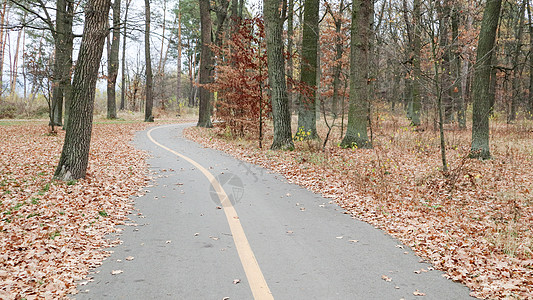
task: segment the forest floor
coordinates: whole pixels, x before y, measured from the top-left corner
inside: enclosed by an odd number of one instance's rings
[[[0,299],[61,299],[72,293],[76,293],[76,285],[87,273],[89,269],[100,264],[110,252],[102,250],[120,242],[106,239],[106,235],[118,230],[115,225],[124,224],[133,207],[132,196],[140,194],[148,179],[147,167],[145,163],[146,153],[136,150],[131,142],[136,132],[154,124],[130,120],[114,121],[96,120],[93,130],[87,175],[85,179],[66,182],[57,181],[52,178],[63,146],[64,130],[58,130],[57,134],[50,134],[46,121],[17,121],[5,120],[0,122]]]
[[[491,129],[491,160],[468,159],[471,131],[452,127],[446,128],[447,152],[449,171],[446,175],[442,171],[438,132],[433,127],[414,130],[403,116],[381,114],[373,120],[373,149],[341,149],[337,145],[340,141],[340,128],[335,128],[325,149],[317,141],[295,141],[295,151],[285,152],[267,150],[272,141],[271,126],[266,132],[263,149],[259,149],[257,138],[233,138],[227,129],[221,127],[209,130],[189,127],[184,133],[187,137],[210,147],[224,151],[240,159],[263,166],[285,176],[288,180],[334,200],[350,214],[383,230],[400,240],[437,268],[446,272],[447,278],[464,283],[472,290],[471,295],[480,298],[532,299],[533,291],[533,152],[533,121],[521,121],[511,125],[494,120]],[[318,128],[320,137],[326,137],[327,127]]]

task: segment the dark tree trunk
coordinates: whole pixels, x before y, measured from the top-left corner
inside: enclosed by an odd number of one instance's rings
[[[294,96],[292,90],[293,68],[293,53],[294,37],[293,39],[294,33],[294,0],[288,0],[287,17],[287,51],[288,55],[287,62],[287,91],[289,107],[289,111],[292,111],[292,107],[294,106]]]
[[[298,127],[295,136],[306,139],[314,139],[318,138],[316,127],[316,105],[317,97],[316,93],[317,85],[317,66],[318,38],[319,4],[320,0],[305,0],[302,45],[301,80],[307,90],[305,93],[300,93],[299,99]]]
[[[421,118],[420,120],[422,106],[421,103],[421,86],[420,82],[422,73],[421,70],[421,26],[420,22],[421,16],[421,5],[420,0],[413,0],[413,26],[412,49],[413,74],[412,90],[411,119],[411,124],[414,126],[421,126]]]
[[[70,77],[72,65],[73,34],[72,32],[74,9],[74,2],[65,0],[57,0],[56,23],[55,33],[53,34],[55,45],[55,54],[53,74],[52,107],[52,118],[51,122],[55,126],[60,126],[67,123],[63,122],[63,106],[65,106],[65,114],[68,114],[68,95],[70,95]]]
[[[55,172],[55,177],[60,180],[68,180],[77,179],[85,177],[87,168],[91,137],[94,102],[96,84],[98,76],[98,70],[107,33],[107,22],[110,5],[110,0],[89,0],[86,6],[84,31],[73,81],[73,95],[70,110],[70,117],[67,126],[67,130],[59,164]]]
[[[123,36],[122,59],[122,63],[121,86],[121,93],[120,110],[125,110],[126,102],[125,104],[126,84],[126,52],[127,30],[127,26],[129,6],[130,6],[131,0],[127,0],[126,3],[124,19],[123,26]]]
[[[529,95],[527,103],[527,110],[526,117],[531,120],[533,119],[533,56],[531,52],[529,55]],[[529,49],[533,49],[533,26],[531,14],[531,5],[533,5],[533,4],[530,0],[528,5],[527,8],[527,12],[529,24]]]
[[[491,108],[488,94],[489,94],[491,71],[492,54],[495,43],[499,17],[500,16],[501,0],[488,0],[484,11],[477,49],[474,79],[472,91],[473,105],[473,115],[472,138],[471,151],[470,156],[474,158],[479,158],[486,159],[490,158],[489,139],[489,117]]]
[[[286,84],[282,34],[283,32],[283,21],[281,18],[279,8],[282,1],[276,0],[264,0],[263,5],[265,21],[267,54],[268,64],[268,74],[269,78],[274,130],[274,137],[271,149],[275,150],[279,149],[284,150],[290,150],[294,149],[291,132],[291,119],[288,100]]]
[[[199,70],[199,85],[200,83],[199,92],[199,119],[197,125],[199,127],[212,127],[211,117],[212,105],[211,99],[212,95],[208,89],[202,86],[204,84],[212,83],[213,57],[210,47],[212,43],[212,23],[210,15],[210,5],[209,0],[199,0],[201,20],[201,56]]]
[[[341,147],[350,148],[350,147],[365,148],[371,148],[372,144],[368,137],[367,130],[369,115],[369,51],[370,21],[372,0],[354,0],[352,7],[351,46],[350,69],[350,100],[348,116],[348,121],[346,133],[341,143]]]
[[[120,6],[121,0],[114,0],[113,7],[113,25],[111,43],[109,50],[108,57],[107,99],[107,119],[117,119],[116,108],[116,98],[115,87],[118,73],[119,63],[119,56],[120,34]]]
[[[152,111],[153,105],[153,79],[151,59],[150,48],[150,0],[145,0],[145,16],[146,20],[145,29],[145,56],[146,66],[145,70],[146,78],[145,101],[145,122],[153,122],[154,120]]]
[[[181,63],[182,48],[181,21],[181,12],[178,12],[178,27],[177,44],[178,42],[177,49],[177,73],[176,94],[176,100],[179,108],[181,106],[179,106],[181,99],[181,93],[182,95],[181,88],[182,90],[181,83],[181,76],[182,72]]]
[[[454,117],[453,113],[455,104],[452,97],[453,87],[451,73],[452,75],[452,69],[450,60],[451,52],[451,48],[449,45],[449,22],[451,9],[450,8],[450,4],[448,0],[443,0],[442,6],[438,0],[436,3],[439,16],[439,40],[440,38],[439,44],[440,48],[443,52],[442,57],[442,63],[440,64],[441,70],[441,94],[436,97],[441,97],[442,106],[444,116],[443,118],[445,123],[451,123]]]
[[[525,7],[526,1],[523,1],[521,6],[518,11],[518,21],[516,25],[515,30],[514,49],[512,59],[512,69],[513,67],[512,76],[511,87],[512,93],[510,107],[507,120],[508,123],[511,123],[516,120],[517,108],[518,103],[520,96],[520,73],[519,58],[521,51],[522,42],[523,24],[523,19],[525,11]]]
[[[466,128],[466,121],[465,112],[466,108],[462,90],[462,73],[461,54],[459,48],[459,30],[460,12],[460,8],[458,4],[454,4],[456,5],[452,8],[451,18],[452,28],[452,44],[451,51],[453,56],[452,60],[453,60],[451,68],[452,72],[452,78],[453,82],[452,89],[452,96],[453,100],[457,107],[457,119],[459,128],[464,129]]]

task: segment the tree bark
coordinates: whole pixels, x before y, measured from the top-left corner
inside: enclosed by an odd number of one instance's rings
[[[287,60],[287,90],[289,107],[289,111],[292,111],[292,107],[294,106],[294,96],[292,90],[293,71],[294,67],[293,58],[294,34],[294,0],[288,0],[287,17],[287,51],[288,55]]]
[[[454,102],[457,106],[457,119],[459,128],[464,129],[466,128],[466,119],[465,115],[466,107],[463,95],[462,82],[462,73],[461,54],[459,48],[459,32],[460,8],[458,4],[454,4],[456,5],[452,8],[451,16],[452,30],[452,46],[451,51],[453,56],[452,60],[453,60],[451,68],[452,72],[452,78],[453,82],[452,89],[452,97]]]
[[[110,0],[89,0],[86,6],[84,31],[73,81],[73,94],[65,139],[61,156],[58,166],[55,172],[55,178],[66,181],[85,177],[87,168],[91,137],[95,92],[99,66],[107,33],[107,22],[110,4]]]
[[[125,104],[126,84],[126,51],[127,31],[128,13],[131,0],[127,0],[126,3],[124,19],[123,26],[123,36],[122,59],[122,63],[121,86],[121,99],[119,109],[121,110],[125,110],[126,102]]]
[[[211,108],[212,104],[211,100],[212,96],[211,92],[202,85],[212,83],[213,57],[210,47],[212,43],[212,23],[210,15],[210,5],[209,0],[199,0],[201,20],[201,57],[199,69],[199,84],[200,82],[199,91],[199,119],[197,125],[199,127],[204,127],[208,128],[212,127],[211,116]]]
[[[7,13],[8,12],[7,5],[8,0],[3,0],[2,3],[2,7],[0,13],[0,104],[3,100],[3,72],[4,56],[7,33],[6,27],[8,18]]]
[[[473,118],[472,137],[470,157],[486,159],[490,158],[489,139],[489,117],[491,109],[489,97],[489,89],[490,85],[492,53],[495,43],[497,30],[501,7],[501,0],[488,0],[483,15],[476,56],[476,60],[473,86],[472,90],[473,106]]]
[[[411,116],[411,126],[421,126],[421,121],[420,119],[422,106],[421,103],[421,86],[420,82],[422,73],[421,70],[421,26],[420,22],[421,16],[421,10],[420,8],[421,4],[420,0],[413,0],[413,26],[412,49],[413,74],[412,91],[412,101],[411,108],[412,112]]]
[[[303,38],[302,36],[302,59],[300,67],[301,80],[307,90],[299,95],[298,127],[295,136],[304,139],[317,139],[316,123],[317,77],[317,67],[318,39],[319,31],[318,27],[319,15],[319,0],[305,0],[304,9]]]
[[[526,118],[533,120],[533,56],[530,52],[529,57],[529,95],[527,103],[527,109]],[[533,26],[531,14],[531,6],[533,4],[530,0],[527,9],[527,13],[529,24],[529,48],[531,52],[533,49]]]
[[[145,122],[153,122],[154,120],[152,111],[153,105],[153,79],[151,59],[150,48],[150,0],[145,0],[145,16],[146,20],[145,29],[145,58],[146,66],[145,71],[146,77],[145,100]]]
[[[282,1],[276,0],[263,0],[263,11],[265,19],[265,29],[268,65],[268,72],[270,89],[274,130],[274,138],[271,147],[272,150],[293,150],[294,146],[291,133],[291,119],[288,100],[286,84],[282,34],[283,32],[283,21],[281,18],[279,8]]]
[[[55,54],[53,74],[52,109],[52,118],[51,122],[55,126],[60,126],[67,123],[63,121],[63,105],[65,105],[65,113],[67,116],[70,101],[68,98],[70,94],[70,78],[72,64],[73,35],[72,31],[74,12],[74,2],[65,0],[57,0],[56,23],[55,33],[53,34],[55,45]]]
[[[116,96],[115,89],[118,72],[119,64],[120,31],[120,9],[121,0],[114,0],[113,7],[112,6],[113,14],[113,26],[112,33],[111,44],[108,55],[108,67],[107,90],[107,119],[117,119],[116,108]]]
[[[359,148],[371,148],[372,144],[368,137],[367,130],[369,115],[369,96],[368,85],[370,84],[369,77],[369,45],[371,9],[372,0],[354,0],[352,8],[351,43],[350,72],[350,102],[349,106],[347,130],[340,146],[346,148],[356,147]]]
[[[520,75],[519,58],[521,51],[522,42],[523,24],[522,25],[525,11],[525,7],[526,1],[523,1],[521,6],[518,11],[518,21],[515,28],[514,46],[514,50],[512,58],[512,78],[511,82],[512,88],[511,87],[512,93],[510,107],[507,120],[508,123],[511,123],[516,120],[517,108],[518,103],[520,96]]]
[[[178,25],[177,46],[177,72],[176,93],[176,100],[179,107],[182,92],[181,91],[181,78],[182,70],[181,65],[182,45],[181,24],[181,12],[178,11],[178,22],[177,27]]]

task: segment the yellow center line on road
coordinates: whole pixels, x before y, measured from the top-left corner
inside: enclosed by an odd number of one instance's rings
[[[206,169],[201,165],[192,159],[173,150],[157,142],[150,134],[156,129],[173,126],[175,125],[168,125],[150,129],[147,133],[148,138],[156,145],[166,150],[187,161],[200,170],[213,186],[219,198],[232,234],[235,245],[253,295],[254,299],[259,300],[265,300],[274,299],[270,290],[267,284],[246,236],[237,213],[221,185],[215,177]]]

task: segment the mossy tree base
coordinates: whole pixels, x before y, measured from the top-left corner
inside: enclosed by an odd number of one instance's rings
[[[368,139],[349,136],[345,136],[340,145],[341,148],[353,148],[366,149],[370,149],[372,148],[372,144]]]

